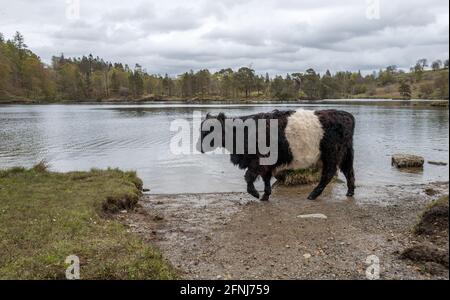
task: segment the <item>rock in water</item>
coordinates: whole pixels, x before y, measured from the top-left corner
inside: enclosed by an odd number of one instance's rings
[[[408,154],[394,154],[392,157],[391,165],[396,167],[399,168],[419,168],[423,167],[424,163],[424,158],[420,156]]]
[[[428,163],[432,165],[443,166],[447,166],[447,163],[446,162],[432,161],[428,161]]]

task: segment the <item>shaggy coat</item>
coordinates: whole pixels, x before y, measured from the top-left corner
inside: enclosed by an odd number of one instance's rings
[[[278,157],[276,163],[269,165],[260,165],[260,158],[264,157],[257,148],[256,154],[249,154],[246,147],[243,154],[236,154],[236,149],[229,149],[231,162],[242,169],[247,169],[245,176],[248,193],[259,199],[260,195],[253,184],[260,175],[264,182],[264,194],[260,200],[267,201],[271,193],[271,178],[280,171],[292,169],[303,169],[322,164],[322,172],[320,182],[310,194],[307,199],[316,199],[336,174],[338,167],[346,177],[348,190],[346,196],[353,196],[355,187],[353,164],[353,137],[355,125],[354,117],[349,112],[333,110],[310,111],[301,109],[296,110],[280,111],[276,110],[272,112],[239,117],[243,121],[248,119],[259,120],[266,120],[266,136],[270,136],[269,119],[278,119]],[[206,119],[217,119],[221,124],[224,132],[226,116],[221,112],[218,116],[207,115]],[[202,130],[199,142],[203,142],[203,138],[211,132]],[[244,136],[246,146],[248,137],[248,129]],[[221,147],[226,145],[224,137]]]

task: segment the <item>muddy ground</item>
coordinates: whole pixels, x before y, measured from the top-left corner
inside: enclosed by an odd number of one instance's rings
[[[424,237],[414,235],[412,228],[417,223],[424,206],[441,195],[448,194],[448,183],[436,183],[425,185],[374,187],[358,187],[355,198],[347,198],[345,184],[337,182],[326,189],[323,195],[315,201],[305,200],[312,187],[308,186],[291,188],[281,187],[276,188],[269,202],[261,202],[243,193],[161,195],[145,195],[141,201],[141,208],[134,212],[122,212],[119,216],[130,228],[161,249],[164,255],[180,272],[182,278],[191,279],[366,279],[367,259],[370,255],[377,255],[379,262],[381,279],[449,279],[448,267],[437,264],[431,266],[401,258],[401,252],[406,248],[426,242]],[[448,231],[446,237],[438,237],[438,248],[448,252]],[[322,213],[327,219],[299,219],[298,215]]]

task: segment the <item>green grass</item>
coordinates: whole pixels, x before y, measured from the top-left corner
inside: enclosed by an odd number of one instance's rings
[[[110,214],[121,209],[134,207],[141,193],[142,183],[134,172],[124,172],[115,169],[101,170],[92,170],[88,172],[54,173],[46,171],[45,165],[39,165],[32,169],[16,168],[0,171],[0,279],[65,279],[65,258],[73,254],[78,256],[81,262],[80,273],[82,279],[173,279],[177,276],[174,271],[163,259],[160,253],[137,236],[128,232],[124,225],[112,218]]]
[[[445,195],[433,201],[429,204],[427,206],[425,210],[426,211],[427,211],[434,207],[439,206],[449,206],[449,195]]]

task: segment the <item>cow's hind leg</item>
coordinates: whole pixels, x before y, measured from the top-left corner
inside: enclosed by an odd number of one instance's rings
[[[247,183],[247,192],[251,195],[258,199],[259,199],[260,196],[254,185],[255,180],[256,180],[259,175],[258,172],[257,172],[251,168],[248,168],[245,174],[245,179]]]
[[[308,197],[309,200],[313,200],[317,198],[323,191],[327,185],[328,185],[335,175],[337,171],[337,164],[334,160],[322,159],[323,165],[321,177],[319,184],[316,187],[310,194]]]
[[[261,201],[268,201],[272,191],[271,185],[271,181],[272,175],[270,171],[262,176],[264,183],[264,194],[261,199]]]
[[[345,156],[344,157],[340,166],[341,172],[345,175],[347,183],[348,190],[346,196],[351,197],[354,195],[355,185],[354,171],[353,164],[354,156],[353,149],[351,146],[347,151]]]

